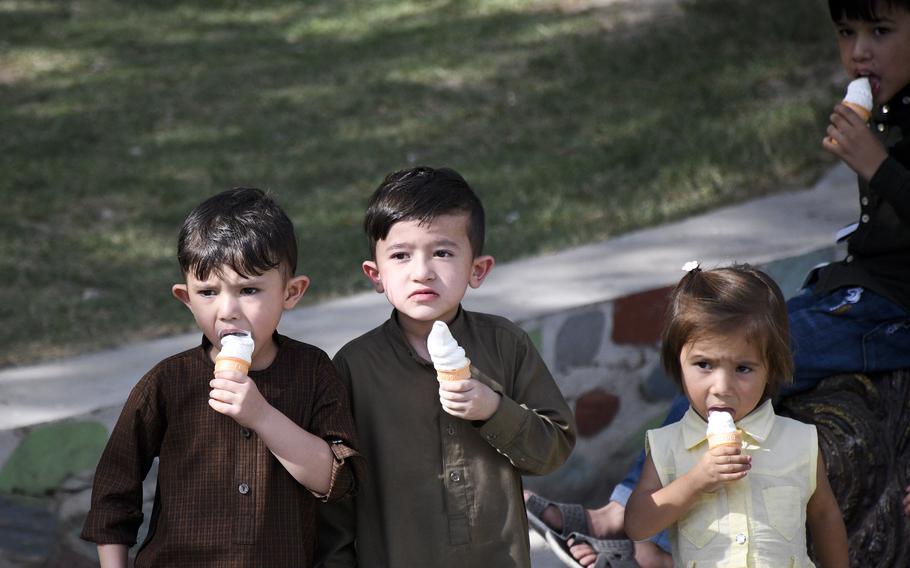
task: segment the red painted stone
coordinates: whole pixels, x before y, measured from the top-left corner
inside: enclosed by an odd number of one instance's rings
[[[654,344],[659,342],[662,327],[669,294],[673,287],[665,287],[634,294],[618,299],[614,302],[612,340],[616,344]]]
[[[596,389],[585,393],[577,399],[575,407],[575,416],[579,435],[583,437],[591,437],[603,430],[612,422],[618,412],[621,400],[616,396],[601,389]]]

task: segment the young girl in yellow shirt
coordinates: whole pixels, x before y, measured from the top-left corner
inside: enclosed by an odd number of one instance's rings
[[[662,362],[669,375],[681,386],[691,406],[681,421],[647,433],[648,455],[641,478],[625,509],[625,530],[631,539],[641,541],[669,527],[675,566],[772,567],[813,566],[806,549],[806,525],[812,535],[815,558],[825,567],[848,566],[846,530],[820,455],[815,427],[775,415],[771,401],[781,384],[790,379],[793,369],[785,301],[778,286],[764,273],[745,264],[709,270],[687,265],[688,272],[671,293],[662,346]],[[740,435],[738,444],[709,447],[706,434],[708,416],[716,411],[731,414]]]

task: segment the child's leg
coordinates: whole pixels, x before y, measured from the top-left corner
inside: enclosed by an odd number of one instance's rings
[[[910,314],[887,299],[867,289],[855,287],[838,289],[828,294],[818,295],[808,290],[788,301],[791,338],[796,368],[793,383],[783,387],[781,395],[791,394],[810,389],[825,377],[841,373],[883,371],[910,367]]]

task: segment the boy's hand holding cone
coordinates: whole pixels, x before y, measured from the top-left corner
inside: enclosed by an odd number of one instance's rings
[[[487,420],[495,413],[501,400],[500,395],[483,383],[471,378],[471,363],[444,322],[435,321],[427,340],[427,348],[437,373],[437,379],[440,384],[440,402],[444,411],[453,416],[467,420]]]

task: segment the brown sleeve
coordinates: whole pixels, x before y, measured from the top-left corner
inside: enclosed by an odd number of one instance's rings
[[[334,366],[325,354],[321,354],[316,370],[317,394],[310,432],[328,441],[334,456],[330,486],[327,494],[313,494],[324,501],[329,502],[353,496],[356,492],[359,480],[365,475],[365,461],[356,449],[358,444],[347,389],[340,379]]]
[[[163,409],[159,407],[157,369],[152,369],[133,389],[112,432],[95,472],[90,509],[84,523],[81,538],[100,544],[135,544],[138,530],[142,522],[143,482],[159,449],[164,429]]]

